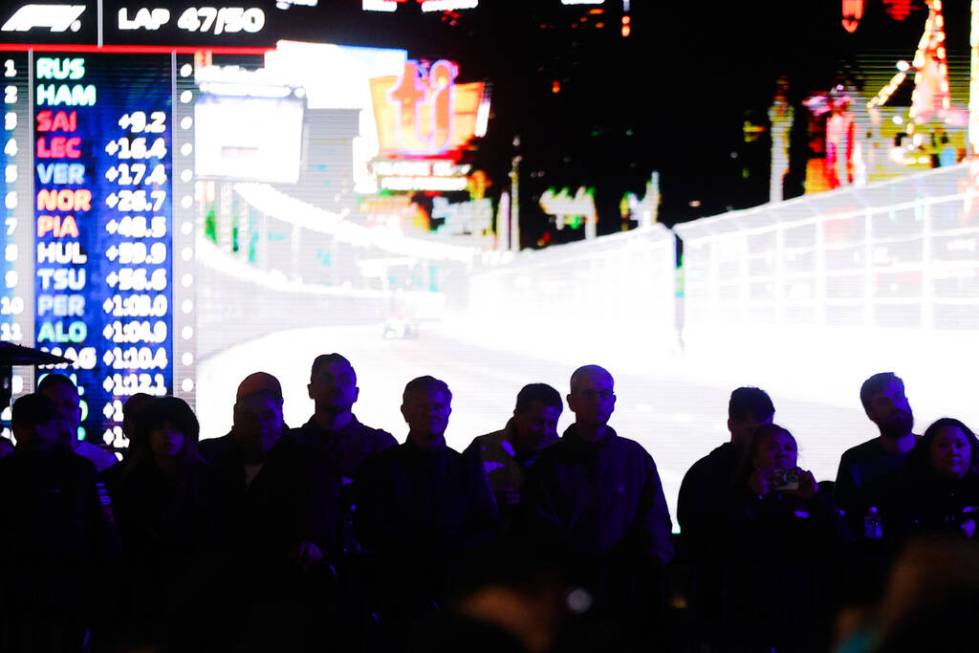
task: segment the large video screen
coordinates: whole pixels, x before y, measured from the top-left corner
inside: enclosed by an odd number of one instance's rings
[[[600,363],[615,375],[618,404],[611,423],[621,435],[641,441],[658,463],[671,508],[686,468],[726,439],[727,396],[738,385],[758,385],[771,392],[778,420],[798,436],[802,465],[831,480],[842,450],[877,435],[858,402],[860,382],[874,372],[891,370],[905,378],[919,433],[932,419],[949,414],[979,427],[971,375],[979,363],[979,235],[974,177],[964,161],[968,121],[962,51],[943,54],[952,68],[920,66],[922,97],[900,89],[915,73],[893,78],[873,59],[861,88],[837,83],[803,97],[791,113],[776,89],[769,123],[773,202],[668,228],[655,220],[661,192],[655,174],[643,193],[622,197],[623,233],[596,236],[597,197],[589,184],[525,194],[536,172],[514,159],[508,174],[489,176],[477,155],[495,129],[493,80],[471,72],[453,52],[282,39],[255,44],[272,9],[220,14],[214,14],[109,12],[115,35],[157,24],[162,45],[76,46],[70,38],[92,37],[83,11],[77,33],[58,11],[1,16],[22,39],[0,51],[4,93],[0,189],[4,215],[0,338],[67,355],[85,405],[83,437],[119,451],[127,446],[121,430],[121,403],[134,392],[183,396],[195,406],[206,438],[229,430],[236,386],[249,373],[263,369],[283,381],[286,422],[299,427],[313,412],[306,386],[315,355],[338,351],[354,362],[361,391],[355,412],[362,421],[406,437],[399,401],[406,381],[426,373],[443,378],[455,393],[447,442],[461,450],[476,436],[504,427],[522,385],[543,380],[567,394],[569,374],[581,364]],[[556,229],[581,230],[580,242],[520,251],[521,212],[531,203]],[[783,177],[801,165],[805,195],[780,202]],[[45,369],[16,368],[15,392],[29,392]],[[38,45],[26,41],[36,27],[57,42]],[[202,30],[221,43],[185,44]],[[913,63],[916,42],[903,55]]]

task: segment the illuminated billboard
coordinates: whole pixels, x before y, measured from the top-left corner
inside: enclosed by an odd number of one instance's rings
[[[485,85],[481,82],[456,84],[459,73],[457,64],[442,59],[426,66],[417,61],[406,61],[401,75],[380,77],[370,80],[370,84],[381,155],[387,157],[424,156],[448,156],[459,153],[474,137],[485,135],[485,118],[481,118],[481,112],[488,112],[488,104],[484,102]]]

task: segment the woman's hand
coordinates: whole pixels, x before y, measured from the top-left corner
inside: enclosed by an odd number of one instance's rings
[[[818,492],[819,488],[813,474],[809,471],[801,469],[796,470],[799,481],[799,485],[798,489],[788,493],[795,495],[804,500],[808,500],[815,496]]]

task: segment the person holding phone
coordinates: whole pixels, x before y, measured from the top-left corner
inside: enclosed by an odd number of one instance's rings
[[[812,473],[798,466],[798,444],[790,431],[776,424],[765,424],[756,429],[747,448],[732,492],[726,501],[723,541],[728,543],[728,563],[723,572],[722,627],[726,640],[752,651],[756,647],[789,651],[806,650],[827,640],[829,632],[833,561],[848,538],[831,493],[820,487]]]
[[[798,446],[794,437],[788,430],[773,424],[766,424],[756,430],[750,451],[750,472],[747,479],[749,487],[759,499],[763,499],[772,492],[785,494],[803,501],[811,499],[820,491],[812,473],[797,466]]]

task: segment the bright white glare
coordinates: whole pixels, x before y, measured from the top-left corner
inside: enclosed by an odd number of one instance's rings
[[[266,53],[265,68],[268,74],[305,90],[307,107],[311,110],[322,109],[350,109],[358,111],[358,135],[353,138],[353,179],[355,192],[363,194],[376,193],[378,189],[376,179],[368,170],[370,161],[378,155],[379,147],[376,122],[368,79],[401,75],[407,60],[407,50],[341,46],[332,44],[280,41],[276,48]]]
[[[196,139],[196,169],[199,176],[269,181],[276,183],[294,183],[299,179],[302,147],[303,110],[302,103],[294,99],[266,99],[205,96],[195,105]]]
[[[366,227],[344,219],[342,214],[324,210],[289,196],[280,190],[265,184],[235,184],[235,192],[252,207],[280,221],[290,229],[301,228],[308,232],[328,235],[338,243],[346,247],[351,246],[357,251],[366,247],[376,248],[387,253],[424,259],[437,259],[458,262],[468,267],[472,265],[477,253],[475,248],[444,241],[404,237],[387,229]],[[207,265],[217,265],[220,258],[212,258]],[[262,277],[261,270],[253,269],[257,279]],[[232,271],[235,275],[243,272],[239,266]],[[198,260],[201,260],[202,252],[198,251]]]
[[[478,0],[428,0],[423,2],[421,7],[423,12],[450,11],[476,8],[478,5]]]
[[[476,122],[474,132],[475,136],[480,138],[485,136],[487,132],[490,114],[490,102],[487,98],[481,101],[477,111]]]
[[[208,82],[201,84],[200,88],[202,92],[217,95],[244,97],[275,98],[281,98],[288,97],[292,92],[290,88],[265,86],[255,84],[251,85],[238,83],[212,83]]]
[[[466,189],[469,180],[465,177],[430,177],[384,177],[381,181],[381,188],[388,190],[405,191],[461,191]]]
[[[365,11],[370,11],[393,12],[397,10],[399,3],[393,0],[363,0],[362,9]]]

